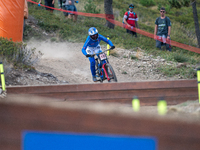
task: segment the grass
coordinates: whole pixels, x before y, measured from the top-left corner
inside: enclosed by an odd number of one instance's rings
[[[181,63],[186,62],[188,61],[188,57],[184,56],[181,55],[183,54],[179,54],[177,52],[174,56],[174,60]]]
[[[127,74],[127,72],[125,71],[123,71],[122,74]]]
[[[94,26],[100,31],[98,32],[104,36],[109,35],[111,40],[117,48],[118,47],[128,49],[132,49],[136,47],[139,47],[144,50],[148,54],[156,56],[160,56],[168,61],[186,62],[194,65],[200,62],[200,55],[177,47],[172,47],[172,51],[171,53],[164,51],[157,50],[155,47],[155,40],[145,36],[138,34],[138,38],[135,38],[128,34],[127,34],[125,29],[117,26],[116,25],[114,30],[105,27],[105,19],[97,18],[90,17],[78,16],[78,21],[75,23],[69,20],[65,20],[64,16],[62,12],[56,11],[52,14],[43,8],[33,4],[29,4],[29,14],[33,16],[38,20],[38,24],[41,28],[47,32],[55,32],[57,36],[50,40],[55,41],[85,42],[88,35],[87,32],[90,26]],[[181,9],[169,8],[168,7],[169,11],[166,15],[171,19],[172,25],[171,39],[178,42],[193,46],[197,46],[197,38],[196,40],[194,25],[191,6],[189,7],[182,7]],[[148,7],[141,5],[140,1],[134,0],[132,2],[135,6],[134,11],[138,14],[139,22],[139,28],[150,33],[154,33],[155,19],[160,15],[157,7],[169,5],[168,1],[154,0],[155,4],[154,6]],[[113,10],[117,20],[121,22],[123,15],[127,8],[130,2],[129,0],[113,0]],[[172,68],[163,68],[159,69],[162,73],[172,75],[179,74],[179,70],[180,71],[185,73],[184,77],[190,77],[188,74],[190,69],[188,68],[175,69],[175,71],[171,71]],[[94,0],[90,1],[98,7],[95,8],[104,14],[103,5],[103,1]],[[76,6],[78,10],[84,12],[84,4],[89,0],[81,0]],[[199,7],[200,3],[197,3],[197,11],[199,11]],[[55,1],[55,7],[57,7],[57,1]],[[101,45],[106,45],[106,43],[102,42]],[[27,29],[31,31],[30,27]],[[39,38],[41,36],[35,35]]]
[[[137,60],[139,59],[135,56],[133,55],[129,56],[131,57],[131,59]]]
[[[165,75],[169,77],[173,77],[173,76],[177,75],[181,78],[183,79],[192,78],[196,78],[197,76],[196,70],[193,70],[195,69],[191,67],[186,69],[184,68],[179,68],[171,66],[161,66],[163,67],[159,67],[158,70],[160,71]]]
[[[0,58],[3,63],[3,64],[7,64],[11,65],[16,68],[25,69],[35,69],[31,66],[36,63],[43,54],[39,51],[38,53],[35,48],[27,48],[27,45],[23,43],[16,43],[11,40],[13,39],[6,39],[1,37],[0,40]]]

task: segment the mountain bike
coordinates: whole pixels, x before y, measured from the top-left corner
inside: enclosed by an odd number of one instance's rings
[[[108,82],[117,82],[117,78],[115,74],[114,70],[111,65],[110,65],[106,55],[105,52],[113,49],[108,49],[106,50],[105,50],[99,53],[92,54],[90,55],[91,57],[94,56],[95,58],[95,66],[96,76],[98,81],[102,82],[107,79]]]

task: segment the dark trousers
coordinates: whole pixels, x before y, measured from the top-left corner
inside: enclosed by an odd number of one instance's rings
[[[137,37],[137,33],[133,31],[126,29],[126,32],[130,34],[132,34],[133,37],[135,34],[135,37]]]
[[[171,51],[171,44],[168,44],[165,42],[167,41],[163,42],[162,42],[158,40],[156,40],[156,47],[160,49],[161,49],[161,46],[166,46],[166,50]],[[159,36],[160,40],[162,38],[165,38],[166,41],[167,35],[162,35],[164,36]],[[171,39],[170,38],[170,43],[171,43]]]

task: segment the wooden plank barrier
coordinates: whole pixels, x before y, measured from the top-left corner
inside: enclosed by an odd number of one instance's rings
[[[176,118],[172,118],[165,116],[152,115],[133,112],[131,108],[121,104],[108,103],[107,104],[100,102],[63,102],[50,99],[46,99],[37,97],[37,98],[29,96],[27,97],[19,97],[15,95],[4,99],[0,99],[0,150],[23,150],[22,145],[22,132],[26,130],[39,131],[65,132],[86,133],[94,133],[139,136],[152,136],[158,139],[158,150],[199,150],[200,146],[200,124],[198,120],[183,120]]]
[[[198,100],[198,95],[197,80],[176,80],[174,81],[158,81],[138,82],[120,83],[86,84],[59,85],[39,86],[25,86],[7,87],[7,94],[34,94],[40,96],[58,98],[62,100],[69,101],[96,101],[111,102],[126,103],[131,104],[133,96],[137,96],[141,103],[141,105],[156,105],[157,101],[160,97],[164,97],[168,105],[178,104],[184,102],[188,100]]]

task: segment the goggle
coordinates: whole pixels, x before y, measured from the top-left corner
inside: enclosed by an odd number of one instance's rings
[[[161,11],[159,12],[164,13],[166,11]]]
[[[93,34],[95,35],[91,35],[92,38],[97,38],[98,34]]]
[[[131,8],[135,8],[133,7],[128,7]]]

